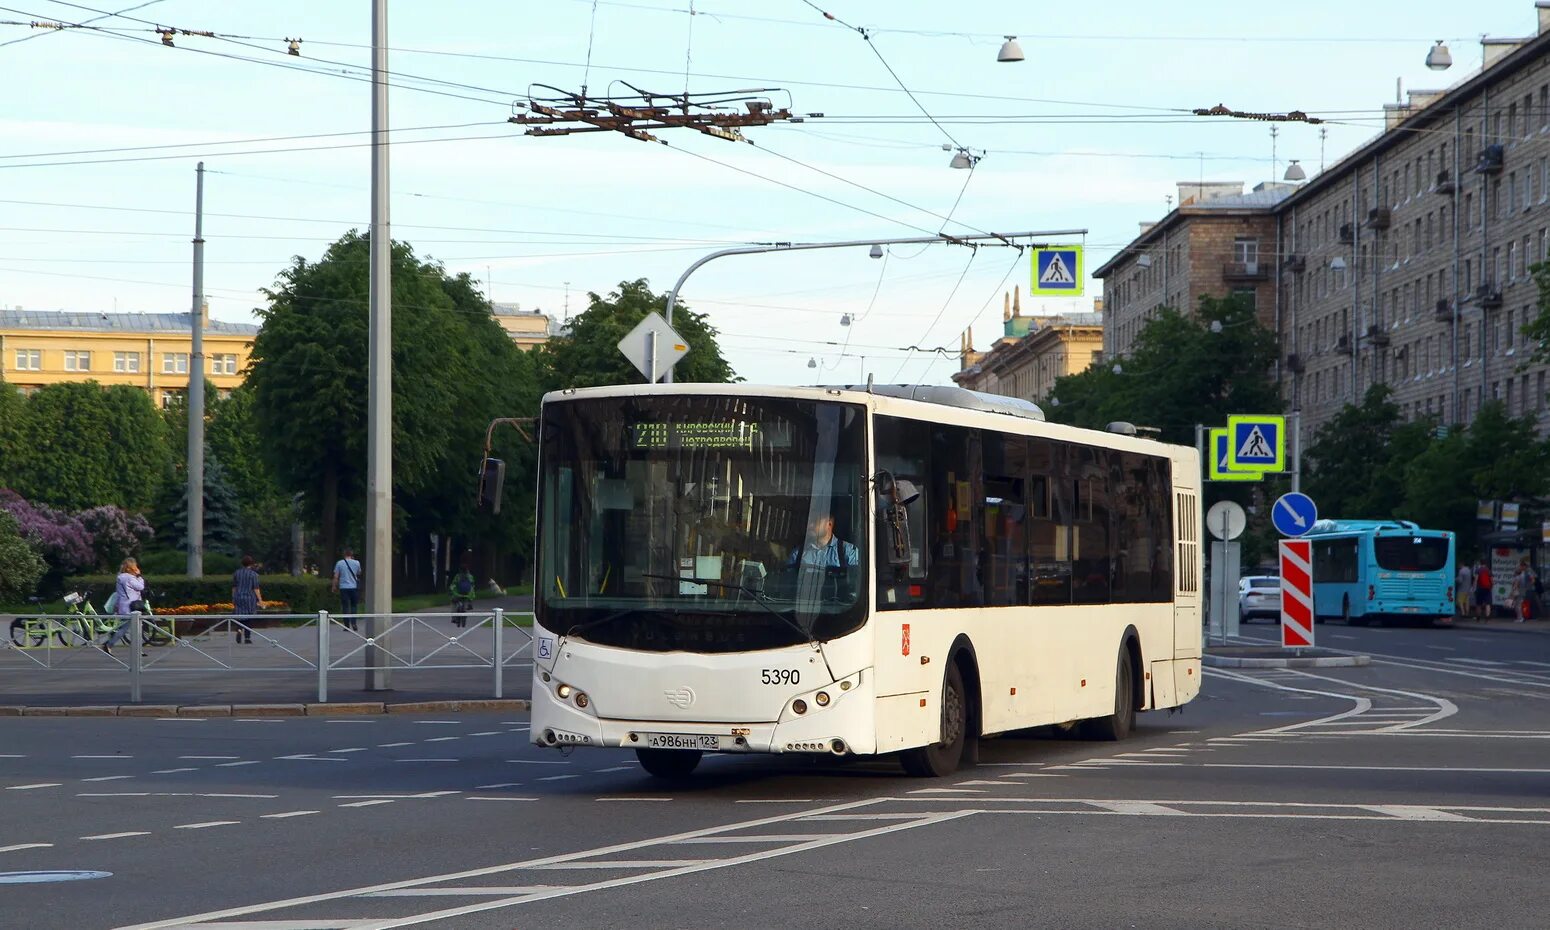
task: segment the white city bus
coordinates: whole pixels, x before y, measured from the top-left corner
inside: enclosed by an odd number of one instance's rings
[[[1093,739],[1124,739],[1138,711],[1178,707],[1198,694],[1200,679],[1199,461],[1195,449],[1139,438],[1120,424],[1106,432],[1049,424],[1035,404],[951,387],[894,386],[848,389],[688,384],[566,390],[545,396],[541,415],[531,734],[538,745],[630,747],[654,776],[686,777],[706,753],[899,754],[909,773],[939,777],[976,758],[979,737],[1048,724],[1076,726]]]

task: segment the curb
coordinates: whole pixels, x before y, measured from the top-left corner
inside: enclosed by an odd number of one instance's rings
[[[0,705],[0,717],[203,717],[279,717],[443,713],[510,712],[529,712],[531,701],[520,699],[476,699],[409,702],[394,704],[378,702],[302,704],[132,705],[30,706]]]
[[[1202,665],[1209,667],[1260,669],[1265,668],[1322,668],[1367,666],[1372,662],[1369,655],[1348,655],[1313,657],[1261,658],[1255,657],[1215,656],[1207,654],[1202,657]]]
[[[1454,623],[1451,628],[1463,631],[1468,630],[1478,632],[1498,632],[1516,634],[1550,635],[1550,625],[1542,626],[1535,626],[1533,621],[1520,625]]]

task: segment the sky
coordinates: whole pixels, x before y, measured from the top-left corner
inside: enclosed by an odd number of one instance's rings
[[[1178,180],[1271,181],[1295,158],[1312,174],[1377,133],[1397,90],[1447,88],[1480,67],[1480,36],[1528,36],[1537,26],[1532,0],[1274,3],[1210,0],[1076,4],[830,0],[540,0],[389,0],[392,235],[452,271],[473,274],[493,299],[564,318],[626,281],[644,278],[661,293],[699,256],[752,242],[818,242],[1077,229],[1087,234],[1042,240],[1085,243],[1090,272],[1166,211]],[[295,255],[314,261],[338,235],[370,225],[370,2],[335,0],[0,0],[0,261],[0,306],[88,311],[185,312],[190,305],[195,163],[205,162],[205,291],[214,318],[245,323]],[[1028,299],[1029,257],[1003,247],[891,245],[879,260],[862,248],[726,257],[706,265],[684,284],[681,303],[707,315],[734,370],[751,383],[948,382],[965,328],[983,351],[1000,332],[1003,294],[1022,284],[1024,313],[1088,311],[1102,287],[1089,279],[1082,299]],[[653,93],[768,99],[805,119],[746,130],[746,144],[670,128],[653,144],[610,132],[535,138],[507,120],[523,103],[583,89],[592,97]],[[1300,110],[1327,120],[1323,127],[1258,122],[1196,117],[1188,111],[1217,104],[1261,113]],[[1445,39],[1456,63],[1440,74],[1423,66],[1428,46]],[[997,63],[1004,35],[1017,35],[1025,61]],[[972,172],[948,167],[958,147],[979,158]],[[26,25],[41,19],[95,27],[52,31]],[[154,29],[180,30],[167,48]]]

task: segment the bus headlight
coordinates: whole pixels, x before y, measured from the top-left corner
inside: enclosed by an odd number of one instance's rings
[[[798,699],[793,701],[791,707],[794,713],[798,715],[805,714],[808,708],[806,701]]]
[[[577,691],[574,698],[576,706],[579,708],[586,708],[589,703],[589,699],[586,693],[584,692]]]
[[[819,691],[815,696],[816,703],[821,707],[827,707],[830,702],[830,697],[826,691]]]
[[[562,699],[568,699],[574,690],[567,684],[560,684],[556,689],[557,695]]]

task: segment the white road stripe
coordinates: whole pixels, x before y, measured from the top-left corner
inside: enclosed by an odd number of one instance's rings
[[[415,743],[406,741],[404,742],[393,742],[378,744],[378,748],[394,748],[412,745]]]
[[[1508,663],[1498,661],[1486,660],[1462,657],[1457,657],[1453,661],[1458,662],[1495,668],[1505,667]]]
[[[314,810],[299,810],[294,811],[260,815],[263,819],[282,819],[294,817],[310,815],[320,813],[320,811]]]
[[[0,847],[0,853],[16,851],[21,851],[31,849],[50,848],[54,845],[50,843],[27,843]]]
[[[278,760],[313,761],[334,762],[346,762],[347,760],[302,753],[304,754],[297,754],[274,757]]]
[[[246,766],[255,764],[259,764],[259,760],[243,760],[245,761],[240,761],[217,763],[215,767],[233,767]]]
[[[462,738],[458,736],[447,736],[443,737],[439,737],[426,739],[425,742],[438,742],[456,740]]]
[[[576,774],[562,774],[558,775],[543,777],[536,780],[540,781],[554,781],[575,778],[580,776]]]
[[[344,748],[328,750],[329,753],[342,754],[366,751],[368,750],[364,747],[352,747],[348,748]]]
[[[72,759],[94,760],[113,759],[134,759],[133,755],[123,755],[101,754],[97,755],[89,754],[71,755]]]
[[[809,834],[776,834],[694,837],[672,841],[672,844],[699,844],[708,845],[801,842],[823,839],[845,835],[836,833],[811,833]]]
[[[481,737],[486,736],[500,735],[500,731],[481,731],[468,734],[468,735]]]
[[[183,767],[179,768],[175,768],[151,771],[151,774],[170,774],[197,771],[197,768],[189,767]]]
[[[526,759],[510,759],[512,760],[504,760],[509,763],[522,764],[557,765],[567,765],[571,764],[571,760],[548,760]]]
[[[490,784],[475,786],[474,790],[488,790],[502,788],[517,787],[523,783],[495,783]]]
[[[552,890],[563,886],[543,885],[530,886],[472,886],[425,888],[407,888],[373,892],[361,896],[364,897],[420,897],[443,896],[483,896],[487,895],[514,896],[533,894]],[[231,925],[222,923],[223,928]]]
[[[221,755],[186,755],[184,756],[178,756],[179,760],[211,761],[234,760],[241,758],[239,756]]]
[[[813,803],[813,799],[739,799],[734,803]]]
[[[60,787],[62,783],[35,783],[23,785],[8,786],[6,790],[29,790],[54,787]]]
[[[404,763],[454,763],[461,760],[454,758],[406,758],[404,759],[398,759],[393,761]]]
[[[1469,821],[1473,819],[1446,811],[1431,808],[1409,805],[1373,805],[1366,808],[1375,812],[1389,815],[1406,820],[1437,821]]]
[[[717,860],[703,859],[683,859],[681,860],[634,860],[592,861],[584,862],[574,861],[531,866],[534,870],[556,870],[643,869],[678,868],[697,865]]]
[[[314,920],[279,920],[184,924],[177,925],[182,930],[349,930],[371,926],[376,921],[356,919],[316,919]]]
[[[593,801],[602,802],[670,802],[675,799],[668,797],[598,797]]]
[[[460,721],[452,720],[420,720],[413,722],[418,725],[457,725]]]
[[[924,788],[912,790],[908,793],[913,794],[976,794],[985,793],[983,790],[977,789],[955,788]]]
[[[469,796],[465,799],[476,801],[502,801],[531,802],[540,801],[539,797],[528,797],[506,796],[497,797],[485,796]]]
[[[1145,815],[1186,816],[1185,812],[1169,807],[1151,802],[1135,801],[1092,801],[1088,804],[1120,814]]]
[[[395,803],[395,801],[390,799],[379,799],[340,804],[339,807],[350,808],[357,808],[380,805]]]
[[[634,771],[636,767],[632,765],[626,765],[622,766],[616,766],[593,770],[592,774],[597,774],[610,773],[624,771]]]
[[[125,832],[95,835],[79,837],[84,841],[95,841],[151,835],[148,831],[130,831]]]
[[[215,821],[194,823],[174,826],[174,829],[184,829],[188,830],[208,828],[227,825],[235,825],[241,822],[227,820],[225,821]]]
[[[111,776],[102,776],[82,779],[83,782],[103,782],[108,781],[129,779],[135,777],[130,775],[113,775]]]

